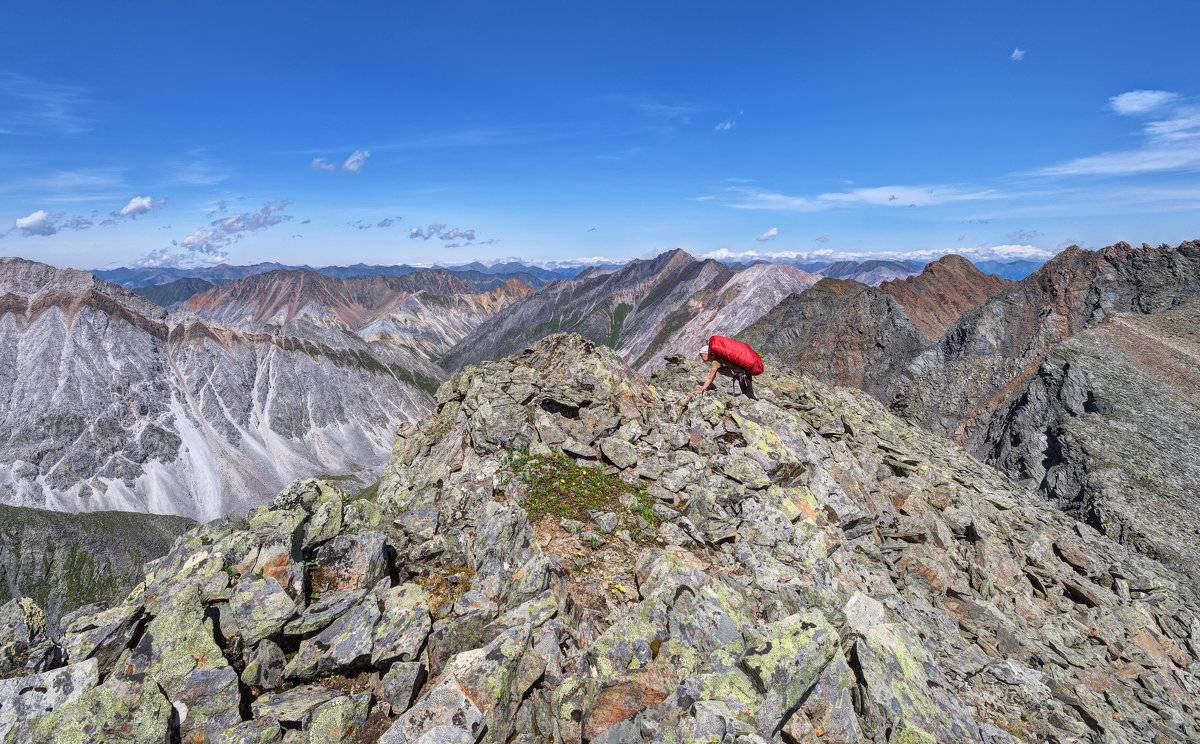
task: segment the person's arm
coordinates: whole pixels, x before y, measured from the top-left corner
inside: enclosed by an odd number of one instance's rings
[[[692,393],[699,393],[703,392],[710,387],[716,376],[720,365],[718,361],[714,360],[711,364],[710,372],[704,383],[696,388]]]

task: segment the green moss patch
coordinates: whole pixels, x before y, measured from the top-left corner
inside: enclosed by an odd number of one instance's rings
[[[654,528],[661,522],[652,510],[653,501],[644,485],[627,483],[614,475],[605,474],[600,468],[583,466],[564,454],[556,454],[546,457],[531,456],[527,451],[510,452],[507,461],[517,479],[527,485],[523,505],[534,524],[544,518],[586,520],[588,510],[612,512],[618,516],[619,528],[628,530],[631,537],[637,541],[649,541],[650,536],[642,534],[641,527],[634,517],[641,517]],[[621,500],[627,494],[633,497],[633,506],[626,506],[630,499]]]

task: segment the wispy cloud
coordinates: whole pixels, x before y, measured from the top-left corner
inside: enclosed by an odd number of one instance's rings
[[[811,196],[796,196],[738,186],[727,189],[724,205],[739,209],[790,212],[815,212],[838,208],[875,206],[892,207],[922,207],[961,202],[998,198],[998,193],[988,189],[977,189],[946,185],[929,186],[890,186],[856,189],[843,192],[829,192]]]
[[[322,157],[314,157],[310,163],[311,169],[315,171],[323,171],[332,172],[336,171],[337,166],[333,163]]]
[[[755,239],[759,242],[767,242],[776,237],[779,233],[778,227],[774,227],[769,230]]]
[[[168,163],[175,181],[188,185],[211,186],[219,184],[229,179],[233,173],[233,169],[227,165],[214,159],[194,155],[190,160],[175,160]]]
[[[354,222],[346,222],[346,225],[358,230],[363,230],[375,228],[385,229],[393,226],[398,221],[403,218],[398,217],[386,217],[374,223],[360,219]]]
[[[735,126],[735,122],[728,120],[727,121],[723,121],[717,124],[714,128],[717,131],[726,131],[730,130]]]
[[[78,86],[47,82],[13,73],[0,73],[0,113],[0,126],[5,134],[20,134],[50,132],[67,135],[84,133],[90,129],[90,124],[81,112],[87,103],[84,90]]]
[[[1179,94],[1174,92],[1155,90],[1134,90],[1110,97],[1109,102],[1112,109],[1116,112],[1123,115],[1136,115],[1149,113],[1159,109],[1167,104],[1179,99]]]
[[[445,241],[458,240],[475,241],[477,232],[473,229],[452,228],[447,231],[445,224],[432,224],[424,229],[417,227],[410,228],[409,233],[410,239],[419,239],[428,240],[435,237]]]
[[[370,156],[369,152],[365,150],[356,150],[342,163],[341,170],[352,173],[359,173],[365,165],[366,161]]]
[[[1026,50],[1023,50],[1019,48],[1014,48],[1013,52],[1011,53],[1010,58],[1013,61],[1019,61],[1023,60],[1026,54]]]
[[[1109,104],[1114,113],[1146,120],[1138,134],[1142,141],[1137,147],[1082,157],[1036,171],[1034,175],[1051,176],[1116,176],[1175,171],[1200,171],[1200,108],[1176,92],[1151,90],[1134,90],[1109,98]]]

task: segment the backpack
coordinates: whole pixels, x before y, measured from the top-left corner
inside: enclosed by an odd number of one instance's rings
[[[721,360],[743,368],[750,376],[757,376],[764,371],[763,361],[760,355],[747,344],[727,337],[714,335],[710,337],[708,344],[711,354]]]

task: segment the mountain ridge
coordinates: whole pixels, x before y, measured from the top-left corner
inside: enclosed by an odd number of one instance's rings
[[[1040,741],[1152,744],[1200,737],[1198,596],[1161,566],[1096,533],[942,439],[905,424],[864,393],[769,370],[760,377],[760,401],[735,400],[719,391],[690,395],[703,365],[677,357],[648,378],[632,370],[611,349],[568,334],[547,337],[517,356],[468,368],[439,388],[435,412],[402,428],[376,497],[352,501],[321,480],[297,483],[245,518],[227,517],[184,534],[122,603],[72,612],[58,641],[37,632],[36,607],[6,605],[8,634],[30,651],[8,668],[7,709],[24,713],[0,722],[5,742],[141,732],[141,740],[267,740],[418,742],[679,742],[859,741],[1000,744]]]

